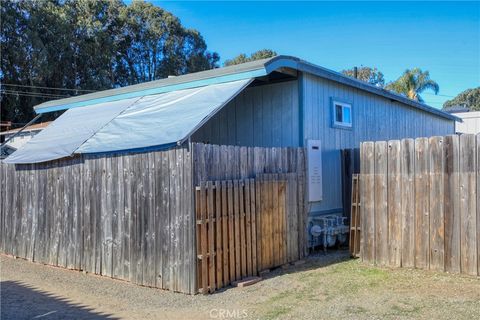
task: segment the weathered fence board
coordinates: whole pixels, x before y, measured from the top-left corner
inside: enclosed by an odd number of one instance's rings
[[[428,268],[429,264],[429,198],[428,155],[428,138],[420,138],[415,140],[415,238],[416,242],[415,251],[415,266],[421,268]]]
[[[480,206],[479,202],[480,174],[480,135],[453,136],[407,139],[401,141],[375,142],[363,142],[360,151],[361,156],[360,195],[361,205],[362,243],[361,257],[364,261],[392,266],[401,266],[480,275],[479,261],[480,253]],[[387,253],[384,248],[385,234],[385,219],[388,226],[387,236],[388,242]],[[385,145],[388,145],[387,160],[385,158]]]
[[[362,219],[361,226],[362,233],[361,236],[361,256],[364,261],[375,261],[375,247],[376,243],[375,238],[375,166],[374,158],[375,146],[374,142],[365,142],[362,146],[361,151],[361,171],[362,175],[360,181],[360,197],[361,205],[360,214]]]
[[[444,271],[444,188],[444,168],[443,145],[443,137],[433,137],[429,139],[429,169],[430,181],[429,179],[430,189],[429,197],[430,211],[430,251],[430,268],[434,270]]]
[[[394,266],[400,266],[401,262],[401,244],[402,240],[401,235],[401,170],[400,141],[389,141],[387,147],[387,167],[388,172],[387,179],[388,227],[388,264]]]
[[[461,135],[460,138],[460,200],[460,216],[461,226],[460,231],[461,237],[461,270],[463,273],[474,274],[478,273],[477,264],[478,252],[476,248],[477,244],[476,233],[477,233],[476,218],[476,166],[476,140],[474,135]]]
[[[387,196],[388,192],[387,177],[387,143],[382,141],[378,142],[375,142],[375,177],[374,181],[375,185],[374,191],[375,199],[375,215],[374,219],[375,223],[375,244],[376,242],[375,251],[376,261],[382,265],[386,265],[388,261],[388,205]]]
[[[444,203],[444,227],[445,233],[444,237],[445,241],[445,270],[449,272],[460,272],[460,200],[458,196],[456,196],[459,189],[459,136],[446,136],[444,139],[444,152],[445,166],[444,185],[445,189],[444,194],[445,198]]]
[[[415,154],[414,147],[414,139],[406,139],[401,141],[401,183],[401,224],[402,228],[401,233],[402,238],[401,249],[401,260],[402,266],[409,267],[413,267],[415,259],[415,231],[414,227],[415,221],[415,191],[414,174],[415,170],[414,165],[414,158]]]

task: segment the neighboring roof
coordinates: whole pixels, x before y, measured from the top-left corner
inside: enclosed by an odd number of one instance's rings
[[[11,154],[17,150],[17,149],[13,147],[10,145],[7,144],[0,147],[0,159],[3,159],[7,157]]]
[[[53,121],[47,121],[49,122],[44,122],[36,124],[31,125],[25,128],[22,132],[40,131],[41,130],[48,126]],[[21,128],[16,128],[6,131],[0,132],[0,136],[1,135],[13,134],[21,130]]]
[[[449,113],[459,113],[470,112],[470,109],[466,107],[463,105],[456,105],[448,107],[447,107],[442,110]]]
[[[220,68],[152,81],[120,88],[101,91],[73,97],[45,102],[35,107],[37,113],[49,112],[77,107],[122,99],[197,87],[212,84],[261,77],[282,68],[289,68],[308,73],[382,96],[450,120],[462,121],[455,116],[424,104],[407,98],[387,90],[347,76],[337,72],[318,66],[295,57],[287,56],[276,56],[276,57]]]
[[[480,111],[472,111],[470,110],[466,112],[460,112],[456,113],[457,116],[462,119],[467,119],[480,118]]]

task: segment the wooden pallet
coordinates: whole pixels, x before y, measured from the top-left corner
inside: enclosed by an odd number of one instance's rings
[[[249,200],[255,197],[255,184],[253,178],[243,180],[235,180],[208,182],[202,184],[196,188],[197,200],[196,208],[197,222],[197,251],[198,255],[197,274],[197,282],[201,293],[211,293],[218,289],[244,278],[253,276],[257,274],[257,257],[255,246],[251,239],[256,239],[255,202]]]
[[[361,230],[360,225],[361,221],[360,216],[360,209],[359,186],[359,174],[352,174],[352,198],[351,205],[350,226],[350,230],[349,247],[351,256],[356,258],[360,256],[360,234]]]
[[[202,183],[196,188],[197,264],[197,282],[200,293],[213,293],[218,289],[235,283],[243,279],[250,278],[258,275],[260,271],[298,260],[298,221],[296,193],[296,174],[261,174],[255,179],[216,181],[210,181]]]

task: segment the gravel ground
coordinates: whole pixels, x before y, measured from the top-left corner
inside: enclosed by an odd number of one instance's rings
[[[122,281],[46,266],[0,255],[0,271],[1,319],[198,319],[427,319],[480,319],[480,278],[416,270],[378,268],[364,265],[357,260],[349,260],[347,252],[340,251],[335,253],[311,255],[303,265],[273,271],[262,281],[247,288],[230,288],[211,295],[190,296],[156,289],[142,287]]]

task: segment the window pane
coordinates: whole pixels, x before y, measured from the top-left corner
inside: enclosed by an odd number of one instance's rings
[[[344,107],[343,112],[343,122],[349,124],[351,124],[351,108],[347,107]]]
[[[336,103],[335,108],[335,121],[337,122],[341,122],[339,123],[343,122],[342,109],[343,109],[341,105],[337,105]]]

